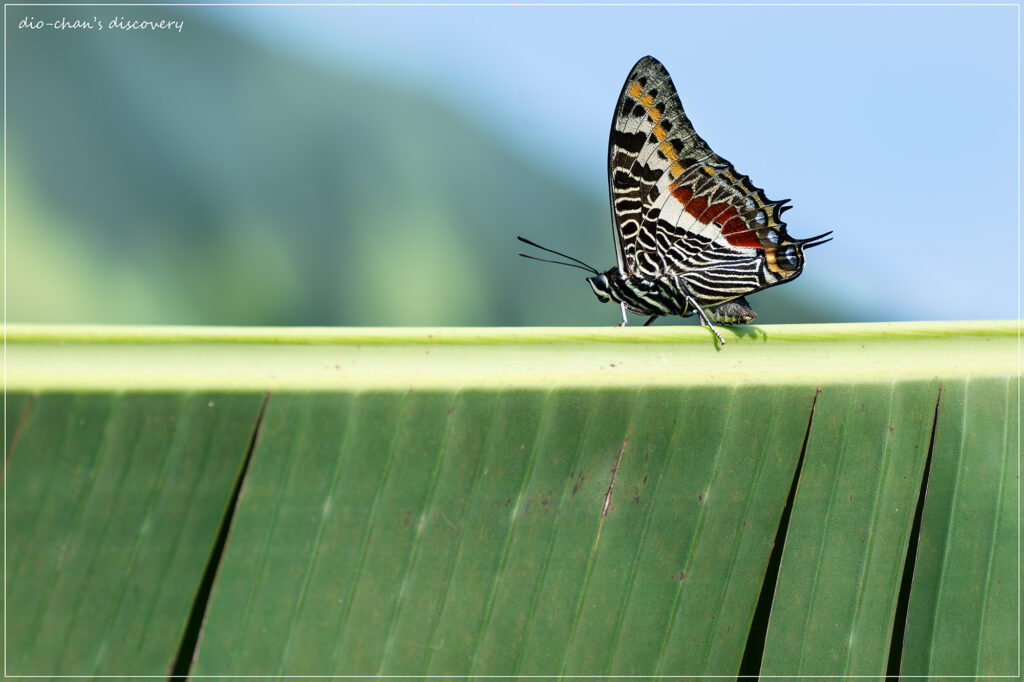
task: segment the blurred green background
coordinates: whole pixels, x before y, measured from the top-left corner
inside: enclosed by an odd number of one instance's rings
[[[992,137],[966,154],[991,171],[986,179],[957,157],[916,159],[896,141],[885,146],[892,157],[917,163],[902,179],[892,177],[892,158],[858,158],[842,145],[859,145],[892,125],[908,145],[927,119],[964,118],[964,111],[938,112],[917,95],[900,105],[915,113],[885,112],[859,129],[825,118],[811,126],[778,103],[795,92],[819,102],[822,111],[849,111],[848,103],[827,97],[828,80],[799,69],[824,40],[800,27],[809,42],[788,47],[789,94],[759,100],[751,62],[766,52],[737,40],[728,58],[697,63],[692,80],[679,42],[634,36],[612,51],[600,32],[617,30],[621,15],[581,7],[550,15],[518,7],[514,15],[487,15],[487,25],[524,51],[488,50],[486,31],[455,46],[445,39],[479,9],[444,9],[426,16],[396,6],[346,14],[339,8],[276,8],[279,15],[261,14],[261,8],[7,7],[6,289],[7,321],[264,325],[612,325],[619,312],[595,299],[580,272],[519,259],[515,235],[522,234],[605,269],[614,263],[604,166],[607,129],[620,85],[633,62],[648,51],[665,61],[700,134],[774,198],[794,197],[789,230],[799,238],[834,228],[837,240],[812,252],[802,278],[751,298],[762,323],[1016,316],[1013,176],[1001,170],[1012,159],[1012,108],[994,124],[962,119],[965,129],[984,128]],[[18,30],[19,19],[109,18],[184,19],[183,32]],[[589,62],[601,73],[557,100],[537,97],[495,74],[478,94],[472,75],[444,71],[452,55],[479,71],[570,83]],[[706,82],[734,91],[737,72],[750,79],[739,96],[749,107],[721,104],[735,119],[719,116],[715,96],[702,94]],[[858,61],[878,45],[839,44],[833,57],[863,71]],[[969,33],[966,50],[981,41],[1004,48],[1001,34],[987,38],[951,15],[942,24]],[[909,41],[899,22],[920,22],[921,15],[901,15],[886,35],[896,47]],[[849,17],[805,13],[807,27],[824,21],[830,31],[849,24]],[[878,62],[856,88],[884,88],[886,67]],[[765,21],[791,22],[777,12],[750,19],[749,31],[767,32]],[[1002,249],[975,240],[979,226],[1000,236]],[[565,127],[568,144],[560,148],[558,128],[530,123],[544,118]],[[1000,96],[1012,84],[1001,76],[986,84]],[[704,30],[692,50],[721,40]],[[565,36],[564,43],[533,37],[532,30]],[[942,143],[936,153],[960,153],[964,145]],[[980,54],[977,68],[990,68],[996,57]],[[768,135],[756,125],[793,126]],[[939,181],[959,172],[952,190]],[[980,103],[969,116],[996,109]],[[980,224],[963,224],[961,208]],[[972,83],[968,64],[958,78]],[[586,144],[571,136],[586,129]],[[868,28],[877,18],[858,16]]]

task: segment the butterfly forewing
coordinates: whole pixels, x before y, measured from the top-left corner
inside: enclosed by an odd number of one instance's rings
[[[632,68],[617,102],[609,143],[609,180],[618,264],[624,274],[651,280],[680,278],[701,303],[711,304],[729,300],[785,280],[788,272],[776,265],[775,245],[783,241],[785,226],[778,215],[783,202],[771,202],[728,162],[713,152],[692,128],[666,69],[653,57],[644,57]]]

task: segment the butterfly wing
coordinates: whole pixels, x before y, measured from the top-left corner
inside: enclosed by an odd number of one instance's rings
[[[784,202],[773,202],[700,138],[687,118],[668,72],[659,61],[648,55],[636,63],[625,82],[617,104],[609,142],[609,184],[618,263],[624,273],[646,279],[683,278],[692,295],[704,305],[729,300],[793,278],[801,269],[782,257],[781,247],[790,242],[780,215],[787,208]]]

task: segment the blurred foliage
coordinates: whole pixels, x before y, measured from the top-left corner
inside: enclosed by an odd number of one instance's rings
[[[596,301],[578,273],[517,259],[518,233],[606,268],[614,262],[606,196],[586,193],[535,160],[506,146],[432,94],[429,82],[414,91],[357,75],[365,66],[348,71],[305,60],[211,23],[189,13],[182,34],[63,31],[10,31],[8,41],[8,317],[9,321],[276,325],[436,325],[615,324],[619,311]],[[814,293],[792,285],[760,294],[752,301],[764,322],[843,321],[851,315],[815,301]],[[62,8],[35,8],[37,18]],[[163,11],[153,7],[146,16],[157,19]]]

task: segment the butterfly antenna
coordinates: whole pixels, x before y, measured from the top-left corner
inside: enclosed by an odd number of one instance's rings
[[[526,258],[542,262],[549,263],[558,264],[576,268],[579,269],[596,274],[596,271],[581,266],[574,263],[546,259],[537,257],[520,252],[519,255]]]
[[[529,245],[542,250],[573,261],[573,263],[568,263],[561,261],[550,260],[536,257],[520,252],[520,256],[539,261],[544,262],[564,265],[583,269],[596,275],[600,274],[598,270],[580,260],[568,255],[539,245],[521,236],[517,236],[518,240]]]

